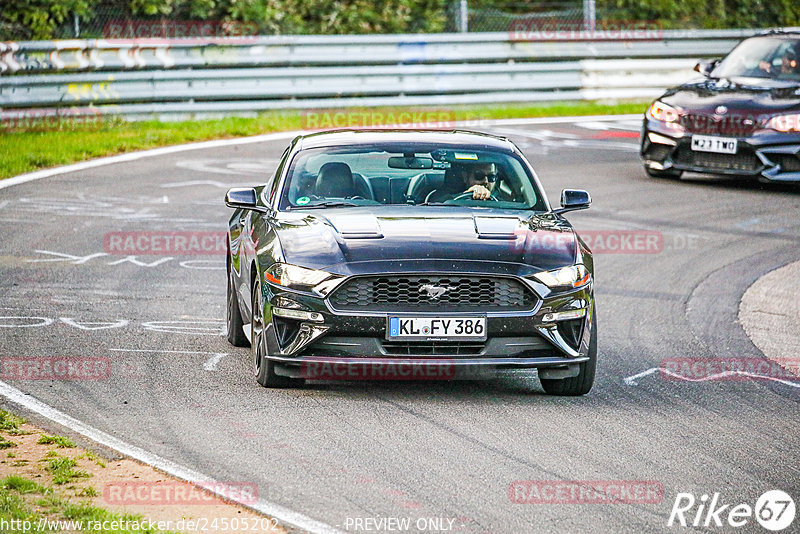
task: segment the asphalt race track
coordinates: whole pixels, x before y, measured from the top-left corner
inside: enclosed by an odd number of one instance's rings
[[[0,345],[3,358],[3,381],[92,426],[171,461],[219,480],[257,482],[261,498],[343,531],[356,531],[356,519],[410,518],[413,530],[495,533],[536,532],[682,532],[694,529],[666,525],[678,493],[719,494],[720,503],[753,505],[765,491],[779,489],[800,497],[800,384],[769,380],[686,380],[652,370],[680,358],[763,358],[736,321],[741,294],[762,274],[800,258],[800,188],[764,186],[743,181],[690,178],[677,181],[648,179],[638,162],[638,120],[621,118],[607,121],[584,119],[569,123],[513,123],[485,128],[514,139],[534,165],[554,205],[565,187],[588,189],[594,207],[568,216],[578,230],[591,233],[604,248],[618,242],[608,238],[636,231],[658,236],[656,249],[595,252],[599,350],[598,377],[591,394],[577,399],[545,396],[533,371],[491,379],[451,382],[316,382],[298,390],[265,390],[251,376],[248,350],[232,348],[223,337],[226,287],[224,246],[182,255],[127,253],[114,249],[112,237],[144,232],[223,232],[230,212],[222,202],[226,187],[258,183],[282,152],[288,139],[177,153],[88,169],[0,189]],[[651,481],[664,490],[659,502],[542,504],[513,502],[512,482],[555,481]],[[94,380],[30,380],[7,372],[9,363],[32,357],[111,362],[111,372]],[[752,517],[745,527],[698,527],[699,531],[764,532]]]

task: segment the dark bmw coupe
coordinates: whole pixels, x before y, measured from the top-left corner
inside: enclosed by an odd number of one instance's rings
[[[750,176],[766,182],[800,182],[800,33],[774,32],[744,40],[722,60],[702,61],[694,68],[706,78],[670,89],[650,106],[644,117],[641,152],[646,172],[653,177],[680,177],[683,171]]]
[[[545,392],[561,395],[583,395],[593,386],[597,353],[592,254],[562,215],[565,211],[588,208],[591,200],[584,190],[563,190],[560,209],[552,209],[534,171],[516,146],[505,138],[461,131],[347,131],[299,135],[286,149],[273,176],[262,186],[229,189],[225,204],[234,209],[229,228],[227,331],[231,344],[250,347],[256,380],[265,387],[287,387],[309,379],[440,379],[472,376],[483,370],[537,368]]]

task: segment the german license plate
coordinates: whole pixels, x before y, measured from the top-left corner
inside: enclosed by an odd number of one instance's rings
[[[394,340],[486,340],[486,317],[389,317],[387,329],[387,339]]]
[[[697,151],[728,154],[736,154],[737,150],[737,138],[730,138],[710,136],[700,135],[693,135],[691,142],[691,147],[693,151]]]

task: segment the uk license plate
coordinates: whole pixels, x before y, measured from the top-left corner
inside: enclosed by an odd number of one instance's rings
[[[691,142],[691,147],[693,151],[697,151],[717,153],[728,154],[736,154],[737,150],[737,139],[733,138],[699,135],[693,135]]]
[[[387,329],[387,339],[392,340],[483,340],[487,339],[486,330],[486,317],[389,317]]]

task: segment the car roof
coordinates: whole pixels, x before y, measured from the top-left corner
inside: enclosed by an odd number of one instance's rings
[[[463,148],[489,148],[509,152],[515,151],[515,146],[507,138],[479,132],[464,130],[451,130],[391,129],[380,130],[372,129],[339,129],[308,134],[300,136],[296,139],[298,147],[302,149],[337,146],[368,145],[386,143],[428,143]]]
[[[762,36],[779,37],[791,38],[795,39],[800,38],[800,29],[774,29],[762,32],[750,37],[764,37]]]

